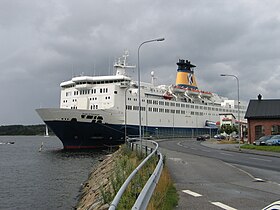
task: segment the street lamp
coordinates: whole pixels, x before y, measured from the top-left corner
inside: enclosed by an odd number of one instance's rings
[[[238,145],[239,151],[241,151],[240,144],[241,133],[240,128],[240,117],[239,102],[239,80],[237,76],[229,74],[222,74],[219,76],[223,76],[234,77],[237,81],[237,94],[238,100],[237,98],[238,102],[237,100],[238,106],[238,128],[239,138]]]
[[[164,41],[166,39],[164,38],[157,38],[159,39],[154,39],[145,41],[140,44],[138,48],[138,66],[137,64],[138,68],[138,98],[139,114],[139,132],[140,144],[140,148],[141,146],[140,150],[142,150],[142,143],[141,126],[141,103],[140,86],[140,61],[139,54],[141,46],[147,43],[160,41]]]

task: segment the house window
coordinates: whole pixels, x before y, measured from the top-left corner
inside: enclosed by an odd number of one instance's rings
[[[263,136],[265,135],[264,132],[264,126],[262,125],[258,125],[256,126],[255,127],[255,138],[258,139]]]
[[[280,133],[280,126],[278,125],[273,125],[271,128],[271,135],[275,135]]]

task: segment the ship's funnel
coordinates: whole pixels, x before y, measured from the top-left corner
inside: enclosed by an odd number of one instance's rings
[[[182,87],[187,88],[198,89],[196,81],[194,74],[193,68],[195,67],[197,67],[189,62],[191,61],[179,59],[178,63],[177,61],[178,68],[177,70],[176,85]]]

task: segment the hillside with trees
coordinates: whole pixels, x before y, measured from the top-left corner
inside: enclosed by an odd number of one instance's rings
[[[0,135],[36,135],[45,135],[46,126],[43,124],[39,124],[41,125],[10,125],[0,126]],[[49,130],[50,135],[52,135],[52,132]]]

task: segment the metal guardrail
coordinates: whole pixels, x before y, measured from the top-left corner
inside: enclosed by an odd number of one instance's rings
[[[147,161],[156,153],[158,154],[159,158],[158,164],[157,165],[154,171],[140,193],[137,199],[132,208],[134,210],[141,210],[146,209],[147,206],[155,188],[160,177],[162,171],[163,165],[163,158],[162,154],[158,151],[158,144],[154,141],[149,140],[145,140],[146,142],[150,142],[156,147],[154,148],[150,148],[151,152],[138,166],[129,176],[125,181],[119,190],[112,202],[109,208],[109,210],[115,210],[123,194],[128,186],[130,182],[136,174]],[[140,148],[141,150],[144,148]]]

